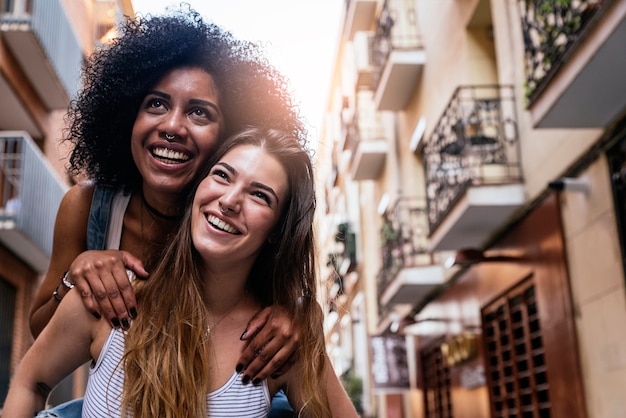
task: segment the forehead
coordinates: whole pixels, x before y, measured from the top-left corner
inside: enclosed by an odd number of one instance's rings
[[[156,83],[155,88],[160,88],[171,89],[173,93],[181,93],[201,96],[208,95],[217,98],[219,95],[219,89],[212,75],[200,68],[196,67],[182,67],[176,68],[169,71]]]
[[[236,146],[225,153],[220,160],[221,163],[225,163],[233,167],[237,172],[237,174],[248,181],[255,182],[260,182],[272,187],[279,196],[284,198],[288,190],[288,186],[287,173],[284,167],[277,157],[261,147],[254,145],[246,144]]]

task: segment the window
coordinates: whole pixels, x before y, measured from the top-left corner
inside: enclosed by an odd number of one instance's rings
[[[6,281],[0,278],[0,399],[5,399],[7,394],[11,375],[11,360],[13,335],[15,312],[15,303],[17,290]]]
[[[425,418],[449,418],[453,417],[452,412],[450,368],[447,366],[440,349],[441,341],[422,350],[420,354],[422,367]]]
[[[491,406],[492,417],[546,418],[551,416],[551,405],[549,395],[549,386],[540,319],[537,307],[534,282],[532,276],[523,281],[505,295],[483,308],[482,313],[483,334],[486,360],[486,374]]]

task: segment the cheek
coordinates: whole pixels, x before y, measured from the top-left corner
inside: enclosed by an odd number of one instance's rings
[[[268,238],[270,238],[273,232],[277,226],[278,218],[274,216],[267,216],[260,220],[263,226],[259,239],[260,241],[264,241]]]
[[[131,152],[133,153],[133,157],[136,157],[135,153],[139,152],[143,146],[144,139],[146,136],[145,129],[145,125],[142,121],[141,112],[137,118],[133,126],[131,133],[131,138],[130,142]]]
[[[130,149],[133,160],[137,166],[139,161],[139,156],[141,155],[142,151],[142,146],[141,141],[137,140],[135,135],[131,135]]]
[[[199,243],[198,238],[199,225],[198,218],[195,213],[195,210],[192,215],[191,224],[190,222],[191,234],[192,242],[194,247],[197,248]]]

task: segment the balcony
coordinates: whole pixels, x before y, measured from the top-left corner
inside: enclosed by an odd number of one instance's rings
[[[26,133],[17,131],[0,131],[0,241],[8,248],[38,272],[43,273],[47,269],[52,248],[53,229],[57,210],[66,188],[34,142]]]
[[[619,0],[592,0],[545,2],[519,0],[524,41],[527,95],[533,126],[537,128],[605,128],[626,109],[626,77],[626,62],[623,43],[626,38],[626,2]]]
[[[353,118],[345,127],[346,139],[346,149],[351,150],[350,170],[350,174],[353,180],[357,181],[370,180],[374,180],[379,177],[384,167],[389,146],[384,128],[383,115],[373,109],[373,102],[364,98],[364,95],[371,95],[371,92],[363,91],[360,92],[359,107],[355,112]]]
[[[375,92],[374,98],[377,110],[401,111],[407,106],[415,90],[423,68],[426,62],[426,54],[422,44],[417,24],[417,19],[414,0],[386,0],[377,21],[375,33],[371,48],[371,57],[373,68],[373,81]]]
[[[427,248],[428,232],[428,222],[425,202],[419,199],[404,197],[398,200],[385,216],[385,220],[380,234],[381,244],[382,265],[378,276],[379,302],[381,306],[380,312],[393,310],[395,305],[415,305],[437,287],[443,283],[444,277],[443,267],[433,264]]]
[[[374,85],[375,67],[373,66],[372,55],[372,47],[374,40],[374,36],[373,32],[360,31],[355,34],[353,38],[354,57],[356,70],[355,85],[355,92],[363,89],[372,90],[374,89]]]
[[[82,48],[64,11],[60,0],[32,0],[32,10],[28,6],[31,2],[12,2],[12,10],[2,13],[0,20],[0,26],[3,38],[36,91],[48,109],[66,108],[70,98],[75,96],[79,83],[79,78],[83,57]]]
[[[329,254],[328,259],[327,266],[331,267],[341,281],[346,274],[353,271],[356,267],[356,235],[352,230],[350,223],[346,222],[338,224],[334,239],[336,245]]]
[[[376,8],[378,0],[346,0],[346,9],[344,29],[344,38],[347,40],[352,40],[356,32],[363,31],[369,31],[374,21]]]
[[[461,248],[480,248],[492,234],[522,206],[525,200],[519,152],[519,146],[513,86],[467,86],[457,88],[425,147],[424,154],[426,177],[426,188],[431,251],[455,250]]]

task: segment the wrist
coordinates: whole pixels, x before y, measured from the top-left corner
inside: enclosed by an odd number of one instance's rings
[[[61,287],[61,283],[59,283],[55,288],[53,292],[53,297],[57,302],[61,302],[62,300],[62,296],[59,295],[59,288]]]
[[[69,271],[66,271],[61,277],[61,281],[55,288],[53,292],[53,298],[58,302],[60,302],[70,289],[71,290],[75,285],[68,280]]]

